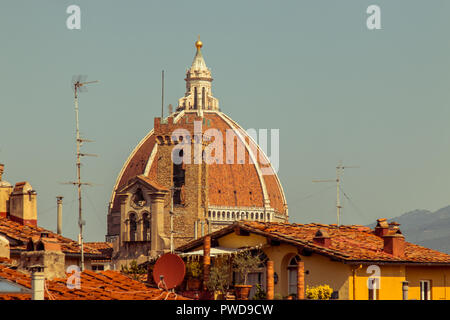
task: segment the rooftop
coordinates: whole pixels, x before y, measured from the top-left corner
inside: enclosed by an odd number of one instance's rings
[[[20,250],[25,250],[30,237],[34,241],[38,240],[41,236],[42,233],[46,233],[48,238],[54,238],[61,246],[62,253],[80,253],[80,247],[77,242],[45,229],[37,226],[25,225],[15,222],[7,218],[0,217],[0,235],[6,236],[10,242],[11,250],[17,249]],[[91,243],[86,243],[84,247],[84,252],[87,254],[102,255],[103,252]]]
[[[230,226],[211,234],[211,238],[214,239],[226,234],[231,233],[237,228],[253,233],[262,235],[273,240],[277,240],[281,242],[292,244],[308,251],[318,253],[340,261],[349,263],[356,262],[398,263],[431,264],[450,264],[450,255],[417,245],[405,241],[405,257],[396,257],[389,253],[383,252],[384,242],[382,238],[374,234],[374,231],[368,227],[357,225],[342,226],[313,223],[309,224],[295,224],[272,222],[240,221]],[[312,240],[318,230],[321,230],[329,235],[331,244],[327,247],[319,245]],[[192,250],[202,244],[204,237],[193,241],[177,249],[184,252]]]
[[[177,295],[176,297],[172,294],[167,297],[167,293],[163,292],[156,288],[149,287],[144,283],[132,279],[116,271],[107,271],[99,272],[85,271],[81,273],[81,289],[68,289],[66,283],[67,279],[62,279],[58,278],[46,281],[45,299],[48,300],[162,300],[167,298],[167,300],[187,300],[187,298]],[[3,259],[0,263],[0,279],[3,278],[18,284],[27,288],[31,288],[31,277],[9,267],[7,259]],[[13,294],[9,293],[5,294],[0,294],[0,300],[31,300],[31,294]]]

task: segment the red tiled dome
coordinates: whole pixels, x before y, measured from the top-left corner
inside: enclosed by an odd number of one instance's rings
[[[221,131],[224,141],[223,164],[208,164],[208,193],[209,206],[232,207],[264,207],[266,202],[279,215],[287,215],[287,206],[283,190],[278,177],[271,166],[257,161],[250,161],[251,156],[254,160],[255,150],[261,150],[237,123],[222,112],[204,110],[202,132],[212,128]],[[116,191],[122,188],[131,178],[142,174],[156,181],[156,176],[158,161],[158,152],[153,128],[137,146],[128,158],[119,174],[111,196],[112,211],[120,211],[119,205],[115,195]],[[237,136],[237,131],[245,134],[245,163],[226,164],[226,131],[229,129],[233,130]],[[183,111],[174,114],[174,123],[177,127],[181,127],[190,130],[197,115],[196,111]],[[235,144],[235,156],[237,148]],[[264,175],[260,170],[263,169]]]

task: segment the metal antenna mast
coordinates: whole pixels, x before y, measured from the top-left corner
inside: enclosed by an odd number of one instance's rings
[[[163,120],[164,108],[164,70],[162,70],[162,97],[161,114],[161,124]]]
[[[314,180],[311,182],[336,182],[336,198],[337,218],[337,226],[340,226],[340,222],[341,208],[342,208],[340,200],[340,188],[341,178],[343,175],[345,167],[346,168],[359,168],[359,166],[343,166],[342,161],[339,161],[339,162],[336,168],[336,179],[334,180],[331,179],[327,180]]]
[[[77,158],[76,162],[77,172],[77,181],[68,183],[77,186],[78,195],[79,213],[79,218],[78,223],[80,230],[79,237],[79,241],[81,248],[81,271],[85,270],[84,269],[84,256],[83,233],[83,227],[85,223],[82,218],[82,194],[81,189],[82,185],[92,185],[89,183],[81,181],[81,157],[86,156],[98,156],[94,154],[81,153],[80,149],[83,142],[92,142],[92,140],[84,139],[80,138],[79,125],[79,117],[78,96],[78,92],[82,92],[87,91],[85,85],[100,82],[98,81],[92,81],[86,82],[86,76],[77,76],[72,79],[72,84],[74,92],[75,107],[76,119],[76,142]]]

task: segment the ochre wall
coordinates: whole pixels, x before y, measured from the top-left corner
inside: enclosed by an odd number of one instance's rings
[[[349,293],[349,287],[348,282],[350,271],[350,267],[339,262],[332,262],[329,258],[316,254],[309,256],[300,256],[301,260],[305,263],[305,271],[309,271],[309,274],[305,275],[305,289],[307,285],[311,286],[327,284],[331,286],[334,290],[339,292],[339,299],[348,299]],[[274,270],[278,275],[278,283],[274,285],[275,294],[281,294],[283,297],[288,295],[288,276],[287,267],[291,259],[299,253],[296,246],[285,244],[263,248],[264,252],[270,260],[274,261]],[[223,247],[234,248],[249,246],[266,245],[267,241],[264,236],[253,234],[246,236],[240,236],[233,233],[224,236],[219,239],[219,246]]]
[[[304,263],[305,269],[305,286],[329,285],[333,290],[339,292],[339,299],[358,300],[369,300],[368,278],[375,275],[371,272],[367,273],[370,264],[358,265],[353,265],[331,260],[327,257],[314,253],[309,256],[298,255]],[[380,287],[378,291],[378,300],[403,300],[402,281],[409,281],[408,299],[420,299],[419,280],[431,280],[433,300],[450,300],[450,267],[405,267],[405,265],[395,265],[379,264],[380,272]],[[264,246],[262,249],[269,259],[274,261],[274,270],[278,275],[279,281],[274,287],[275,294],[279,294],[285,297],[288,293],[288,276],[287,267],[291,258],[298,254],[297,246],[286,244]],[[267,245],[267,241],[264,236],[253,234],[242,236],[232,233],[218,239],[219,246],[230,248],[252,247],[260,245]],[[201,250],[201,246],[192,250]]]
[[[406,267],[407,275],[406,279],[409,283],[409,289],[408,298],[413,299],[420,300],[420,280],[431,280],[431,300],[450,300],[450,268],[446,267]]]
[[[405,267],[401,265],[396,266],[382,265],[377,265],[380,269],[380,278],[378,294],[378,299],[383,300],[402,300],[402,282],[405,281]],[[373,272],[367,273],[369,265],[360,265],[358,266],[351,266],[351,270],[348,283],[349,283],[349,299],[354,300],[369,300],[369,292],[368,281],[369,277],[374,276]],[[353,269],[355,269],[355,280],[354,277]],[[354,282],[356,290],[353,289]]]

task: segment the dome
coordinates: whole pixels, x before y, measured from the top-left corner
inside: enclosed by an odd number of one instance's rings
[[[269,207],[274,210],[277,216],[287,216],[287,204],[281,184],[278,177],[270,165],[265,165],[259,161],[255,163],[249,163],[250,157],[255,157],[254,150],[261,150],[248,135],[244,138],[248,144],[245,144],[245,163],[226,163],[226,156],[224,151],[222,164],[208,164],[208,193],[209,207],[246,208],[260,208]],[[133,151],[125,163],[117,179],[114,190],[118,190],[134,177],[138,175],[144,175],[153,180],[157,181],[158,153],[155,131],[151,130]],[[202,126],[203,133],[207,130],[213,128],[219,130],[224,138],[224,149],[225,145],[226,130],[231,130],[236,133],[246,133],[239,125],[224,113],[217,111],[204,111],[203,117],[205,125]],[[189,129],[189,124],[192,124],[197,114],[195,111],[183,111],[173,115],[174,124],[178,127]],[[119,211],[119,203],[113,190],[111,201],[113,211]],[[271,170],[272,174],[263,174],[262,168]],[[235,152],[238,147],[235,143]]]
[[[119,199],[125,193],[143,200],[148,194],[134,186],[139,181],[151,189],[171,190],[164,199],[164,219],[169,216],[169,208],[174,207],[175,219],[174,223],[179,239],[178,244],[188,240],[207,225],[210,232],[238,220],[278,221],[288,222],[288,209],[285,196],[279,179],[265,154],[245,130],[218,108],[218,99],[213,96],[211,88],[212,79],[210,70],[207,68],[197,42],[197,52],[191,67],[186,71],[186,93],[180,100],[176,111],[164,119],[155,118],[154,127],[138,144],[125,162],[116,180],[110,202],[108,216],[108,236],[120,235],[120,224],[131,222],[135,231],[135,213],[139,215],[139,210],[147,212],[152,211],[151,207],[140,209],[131,203],[127,205]],[[201,136],[202,156],[206,151],[214,161],[207,162],[175,164],[172,157],[176,146],[182,144],[175,133],[182,130],[189,139]],[[222,153],[215,149],[210,154],[207,147],[214,144],[222,147]],[[221,136],[223,141],[213,138],[214,134]],[[190,143],[189,147],[195,149],[195,143]],[[127,224],[122,230],[130,230]],[[228,155],[231,149],[233,159]],[[133,196],[131,192],[140,192]],[[190,158],[196,151],[192,150]],[[170,224],[167,219],[165,227]]]

